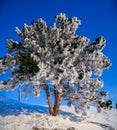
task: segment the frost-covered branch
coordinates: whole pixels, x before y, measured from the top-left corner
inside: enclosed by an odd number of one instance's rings
[[[85,111],[86,106],[87,106],[92,102],[97,105],[94,106],[99,107],[99,102],[103,100],[104,96],[99,96],[99,90],[103,85],[103,81],[101,81],[100,77],[104,69],[108,69],[111,64],[109,59],[101,52],[105,46],[106,41],[104,37],[98,37],[95,41],[91,42],[87,37],[78,35],[75,34],[77,29],[81,22],[76,17],[70,18],[66,17],[66,15],[61,13],[62,14],[55,16],[56,22],[51,25],[53,26],[48,27],[43,19],[40,19],[36,22],[34,22],[30,25],[24,24],[24,30],[20,30],[17,26],[16,31],[17,35],[21,38],[20,42],[9,40],[7,42],[8,53],[4,59],[0,59],[0,72],[4,73],[9,66],[13,77],[7,80],[5,85],[10,89],[15,88],[25,83],[34,86],[34,94],[39,95],[42,84],[45,80],[49,80],[53,84],[54,88],[51,88],[52,92],[57,91],[55,92],[60,93],[62,100],[68,100],[68,104],[74,104],[76,111]],[[97,76],[97,78],[92,78],[93,74]]]

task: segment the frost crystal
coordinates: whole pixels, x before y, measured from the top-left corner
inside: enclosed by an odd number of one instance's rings
[[[4,72],[8,68],[10,68],[13,77],[4,82],[0,85],[0,89],[4,87],[8,89],[13,89],[25,83],[33,87],[33,89],[35,96],[39,96],[41,87],[42,88],[46,80],[49,80],[53,87],[50,87],[50,90],[54,93],[55,90],[59,92],[63,100],[68,100],[68,104],[71,104],[75,105],[75,109],[77,112],[82,111],[85,115],[85,110],[92,101],[99,110],[99,102],[103,100],[104,96],[100,96],[99,88],[103,87],[103,83],[100,78],[100,77],[104,69],[108,68],[110,65],[110,61],[102,52],[103,47],[104,49],[106,39],[102,36],[98,38],[93,42],[90,42],[88,38],[84,36],[75,35],[75,31],[79,26],[81,22],[75,17],[71,18],[67,18],[66,15],[61,13],[55,17],[56,21],[51,27],[47,27],[46,22],[42,19],[40,19],[36,22],[34,22],[30,25],[24,24],[24,28],[21,32],[16,26],[16,32],[21,38],[21,42],[17,42],[12,40],[8,40],[7,43],[8,53],[4,59],[0,59],[0,73]],[[92,75],[96,75],[98,78],[92,78]],[[13,55],[14,51],[16,53]]]

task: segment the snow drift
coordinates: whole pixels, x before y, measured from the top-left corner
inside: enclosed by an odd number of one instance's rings
[[[74,107],[61,106],[61,108],[60,115],[56,117],[53,117],[47,114],[48,112],[48,108],[45,106],[23,104],[13,100],[5,100],[4,98],[0,98],[0,130],[40,130],[44,129],[49,130],[73,130],[117,130],[117,122],[116,124],[117,118],[117,110],[113,109],[111,111],[107,110],[106,110],[99,114],[94,107],[91,107],[88,111],[87,109],[88,115],[88,116],[89,117],[85,118],[80,115],[75,113],[74,108]]]

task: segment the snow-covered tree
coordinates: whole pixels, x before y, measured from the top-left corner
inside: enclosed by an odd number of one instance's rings
[[[7,40],[7,46],[8,52],[5,58],[0,59],[0,72],[4,74],[7,69],[11,69],[12,76],[7,80],[2,82],[0,88],[5,88],[8,90],[16,88],[20,85],[27,84],[27,89],[32,86],[33,92],[35,96],[39,96],[42,88],[45,90],[49,107],[49,111],[51,115],[56,116],[59,112],[60,104],[62,100],[66,100],[69,106],[74,104],[76,112],[82,112],[82,114],[86,114],[85,111],[90,103],[94,103],[99,113],[101,110],[101,103],[107,95],[107,92],[101,92],[100,90],[103,86],[103,81],[99,78],[102,74],[103,70],[109,68],[110,64],[110,60],[104,55],[102,51],[105,46],[106,41],[104,37],[99,37],[91,43],[87,37],[78,35],[75,34],[76,30],[81,22],[75,17],[71,18],[67,18],[66,15],[61,13],[60,15],[55,16],[56,22],[51,25],[53,26],[48,27],[43,19],[38,19],[38,22],[33,21],[31,25],[24,24],[24,27],[22,31],[16,27],[16,32],[20,38],[19,42],[11,40]],[[51,95],[54,97],[54,104],[52,104]]]

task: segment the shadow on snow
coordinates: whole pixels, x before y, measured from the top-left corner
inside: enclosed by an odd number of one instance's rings
[[[0,100],[0,116],[4,117],[7,116],[12,115],[17,116],[21,114],[22,113],[26,114],[24,115],[29,115],[36,112],[37,113],[46,114],[50,113],[48,111],[48,107],[44,106],[32,105],[21,103],[14,100],[8,99],[10,100]],[[70,120],[75,121],[81,121],[81,117],[79,117],[72,113],[68,112],[67,112],[60,110],[60,114],[65,115],[63,116],[67,118],[68,116]]]
[[[13,115],[17,116],[21,114],[22,113],[27,114],[25,115],[29,115],[35,112],[42,113],[48,113],[48,108],[44,106],[30,105],[22,103],[20,103],[14,100],[8,99],[10,100],[4,100],[0,101],[0,115],[4,117],[9,115]]]

